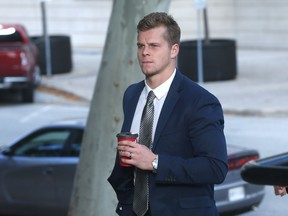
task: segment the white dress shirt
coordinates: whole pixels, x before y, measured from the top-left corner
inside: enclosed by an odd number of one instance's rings
[[[140,96],[138,102],[134,115],[131,127],[131,133],[137,133],[139,134],[141,118],[144,107],[146,103],[147,98],[149,91],[153,91],[156,97],[153,102],[154,102],[154,117],[153,124],[152,137],[152,141],[153,143],[156,128],[161,111],[168,92],[173,80],[176,73],[176,68],[173,73],[169,78],[169,79],[156,88],[152,90],[147,84],[145,80],[145,86],[142,91]]]

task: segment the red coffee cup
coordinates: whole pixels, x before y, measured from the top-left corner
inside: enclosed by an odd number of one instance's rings
[[[133,134],[130,132],[120,132],[122,133],[118,133],[117,136],[118,142],[121,141],[127,140],[129,141],[136,142],[136,140],[138,136],[138,134]],[[120,166],[129,167],[131,167],[131,165],[121,162],[121,159],[120,160]],[[121,156],[121,158],[125,158],[126,159],[130,159],[130,158],[125,156]]]

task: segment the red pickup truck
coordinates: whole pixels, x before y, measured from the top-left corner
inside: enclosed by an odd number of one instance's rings
[[[30,41],[26,29],[21,25],[15,24],[0,24],[0,90],[7,90],[16,91],[20,92],[22,97],[22,101],[28,103],[34,102],[34,94],[35,86],[39,84],[41,76],[40,68],[38,65],[38,51],[36,45]]]

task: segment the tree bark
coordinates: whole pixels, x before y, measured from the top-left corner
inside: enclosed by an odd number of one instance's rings
[[[139,20],[145,15],[153,11],[168,11],[171,0],[157,0],[153,1],[145,0],[136,0],[130,1],[126,0],[114,0],[106,40],[99,72],[92,99],[85,132],[81,149],[80,160],[77,168],[68,215],[71,216],[86,216],[115,215],[115,211],[117,202],[115,194],[107,180],[114,165],[117,144],[116,135],[120,130],[123,118],[122,113],[122,97],[125,90],[129,84],[139,81],[143,78],[142,73],[138,65],[137,56],[136,36],[137,36],[136,26]]]

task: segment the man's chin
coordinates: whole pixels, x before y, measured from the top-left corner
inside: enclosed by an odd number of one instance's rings
[[[146,72],[148,71],[142,73],[144,74],[146,78],[149,78],[155,75],[157,73],[151,72]]]
[[[146,76],[152,76],[156,74],[158,73],[154,71],[156,70],[146,69],[142,69],[143,74]]]

